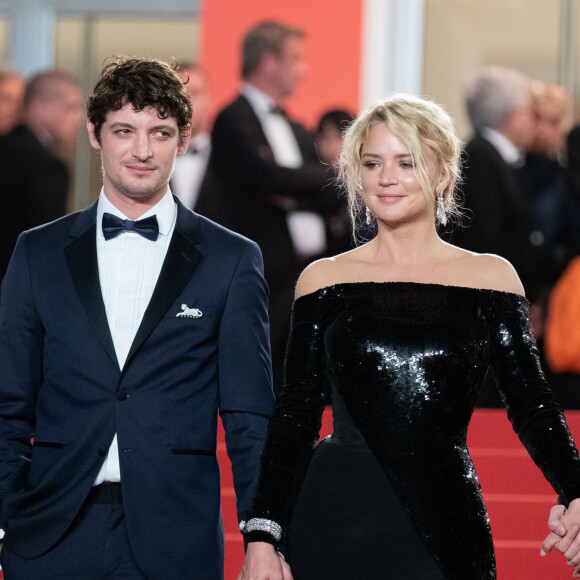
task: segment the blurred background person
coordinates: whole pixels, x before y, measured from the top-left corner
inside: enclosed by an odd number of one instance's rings
[[[4,277],[7,266],[18,236],[22,231],[53,220],[65,215],[70,178],[67,166],[53,153],[56,148],[74,144],[79,126],[84,118],[81,91],[76,78],[67,73],[54,70],[37,74],[27,84],[22,105],[22,124],[0,138],[0,182],[2,186],[0,197],[0,280]]]
[[[571,201],[567,173],[561,162],[564,156],[565,142],[567,127],[569,99],[566,91],[562,86],[534,80],[531,84],[531,101],[533,117],[533,129],[532,138],[522,167],[517,169],[518,178],[531,213],[532,227],[532,238],[536,244],[542,247],[547,258],[550,271],[546,273],[546,284],[549,288],[564,269],[573,254],[569,246],[570,238],[574,236],[576,225],[569,214]]]
[[[465,224],[455,228],[451,236],[451,242],[463,248],[480,253],[492,253],[502,256],[512,263],[521,278],[528,297],[532,299],[539,288],[537,252],[530,239],[532,227],[525,197],[516,175],[516,167],[523,163],[525,154],[533,139],[533,124],[530,97],[530,79],[519,71],[501,67],[486,67],[473,77],[466,86],[465,96],[468,114],[474,133],[465,148],[462,161],[464,176],[462,187]]]
[[[8,133],[18,124],[20,111],[25,89],[25,82],[23,77],[18,72],[12,71],[0,72],[0,135]]]
[[[531,84],[531,100],[534,123],[533,137],[528,150],[528,154],[539,154],[554,159],[560,156],[565,146],[564,138],[568,124],[569,97],[565,88],[556,84],[535,80]]]
[[[194,108],[192,123],[191,139],[186,153],[176,159],[175,168],[170,184],[172,190],[188,208],[198,211],[197,205],[200,189],[206,175],[211,149],[211,119],[212,101],[208,75],[198,63],[184,63],[177,66]]]
[[[318,153],[321,160],[334,168],[338,168],[338,162],[342,148],[344,131],[348,128],[354,119],[354,116],[348,111],[341,109],[331,109],[322,113],[319,119],[315,132],[315,142]]]
[[[355,117],[348,111],[341,109],[331,109],[324,112],[320,117],[314,133],[315,144],[320,160],[326,167],[331,168],[334,172],[338,172],[338,161],[342,150],[343,134]],[[351,249],[355,246],[352,223],[348,211],[346,194],[341,193],[337,184],[331,182],[325,187],[335,187],[340,204],[325,215],[327,243],[326,244],[325,255],[335,255]]]
[[[566,169],[563,165],[566,132],[568,125],[568,114],[569,100],[567,92],[563,87],[534,79],[530,85],[532,116],[532,136],[523,165],[515,170],[526,201],[531,221],[531,241],[542,252],[543,264],[543,274],[530,311],[535,335],[540,351],[544,355],[544,333],[548,300],[552,287],[574,254],[574,243],[580,224],[580,215],[573,201]],[[547,370],[551,367],[543,364]]]
[[[289,327],[294,285],[302,268],[311,258],[321,256],[326,250],[325,225],[321,214],[330,206],[340,204],[335,188],[324,188],[335,173],[320,162],[311,133],[304,126],[290,118],[282,106],[287,98],[294,94],[307,71],[304,56],[304,31],[279,22],[269,21],[257,24],[246,33],[242,45],[242,82],[240,94],[218,114],[212,132],[212,150],[208,169],[212,182],[206,177],[200,193],[198,210],[211,219],[257,242],[263,253],[265,274],[270,290],[270,313],[272,357],[275,392],[279,392],[282,382],[284,357]]]

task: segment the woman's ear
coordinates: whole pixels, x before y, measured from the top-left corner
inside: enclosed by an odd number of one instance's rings
[[[450,183],[451,179],[450,173],[448,167],[442,167],[440,170],[439,176],[436,188],[437,193],[444,191]]]

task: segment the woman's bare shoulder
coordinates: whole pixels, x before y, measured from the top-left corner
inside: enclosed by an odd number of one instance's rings
[[[515,269],[510,262],[499,256],[492,254],[484,254],[468,253],[471,255],[465,258],[468,266],[465,271],[470,277],[473,283],[471,285],[482,288],[518,294],[525,297],[525,291],[518,275]]]
[[[308,294],[312,293],[322,288],[349,281],[349,264],[353,259],[353,253],[356,250],[332,257],[320,259],[312,263],[304,269],[297,282],[295,292],[295,299]]]
[[[298,279],[295,290],[295,299],[308,294],[312,293],[322,288],[332,284],[331,280],[335,278],[334,272],[336,268],[335,262],[335,258],[323,258],[312,263],[305,268]]]

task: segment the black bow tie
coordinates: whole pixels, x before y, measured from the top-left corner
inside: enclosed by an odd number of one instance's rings
[[[270,110],[270,114],[275,114],[283,116],[285,118],[287,118],[287,113],[285,109],[283,107],[279,106],[273,106]]]
[[[110,213],[104,213],[102,220],[102,229],[105,240],[109,240],[117,236],[124,231],[134,231],[147,239],[152,241],[156,241],[159,233],[159,228],[157,218],[155,215],[147,218],[135,221],[129,220],[124,220]]]

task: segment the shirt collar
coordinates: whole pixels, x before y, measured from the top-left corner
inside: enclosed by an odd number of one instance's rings
[[[480,134],[493,145],[507,164],[514,165],[521,162],[523,156],[519,149],[506,137],[498,131],[488,127],[483,127]]]
[[[248,100],[254,111],[259,118],[263,118],[270,113],[275,105],[275,101],[270,97],[252,85],[244,82],[241,86],[241,92],[246,98]]]
[[[177,213],[177,206],[172,195],[169,186],[161,200],[138,219],[143,219],[153,215],[157,216],[159,228],[159,234],[165,236],[170,234],[175,224]],[[102,188],[99,198],[97,209],[97,224],[101,225],[103,213],[110,213],[122,219],[129,219],[117,208],[109,201]],[[101,227],[97,227],[98,236],[103,236]]]

